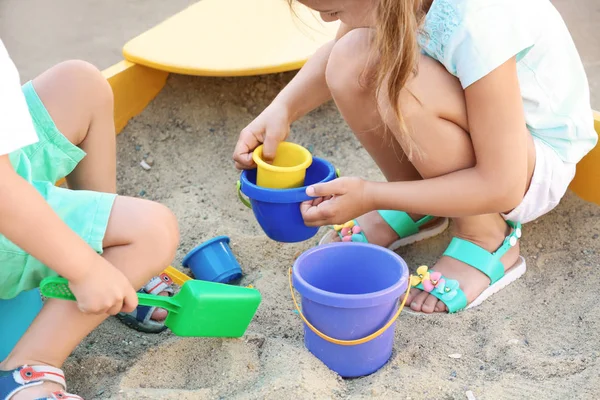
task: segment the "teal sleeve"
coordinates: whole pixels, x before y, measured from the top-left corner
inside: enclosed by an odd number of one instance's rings
[[[436,0],[428,13],[424,29],[426,39],[422,39],[421,44],[425,53],[441,62],[449,72],[458,77],[464,89],[484,77],[514,56],[520,61],[532,47],[543,26],[543,22],[531,18],[531,10],[526,10],[521,1],[507,0],[455,1]]]

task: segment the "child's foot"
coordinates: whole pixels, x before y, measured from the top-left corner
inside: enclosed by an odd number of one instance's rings
[[[166,310],[156,307],[140,306],[130,313],[120,313],[116,315],[124,324],[136,330],[146,333],[160,333],[166,329],[164,322],[168,314]],[[160,296],[168,296],[173,295],[172,281],[168,275],[164,273],[159,276],[153,278],[139,291],[142,293],[152,294]]]
[[[425,217],[413,214],[409,214],[399,211],[373,211],[357,218],[355,224],[358,228],[352,227],[348,233],[351,235],[353,231],[359,231],[363,234],[367,242],[395,250],[399,247],[435,236],[445,230],[448,225],[448,220],[444,218]],[[338,226],[338,230],[335,229],[327,233],[321,240],[319,244],[324,244],[342,241],[339,233],[341,232],[342,236],[347,236],[346,232],[348,229],[340,231]]]
[[[16,368],[12,368],[4,363],[0,365],[0,399],[15,400],[25,400],[38,399],[42,400],[51,399],[83,399],[76,395],[65,393],[66,385],[63,370],[45,365],[25,366],[20,366]]]
[[[479,270],[452,257],[442,256],[430,271],[440,272],[446,280],[451,279],[458,282],[466,298],[467,304],[471,304],[480,294],[490,286],[490,278]],[[472,235],[473,227],[461,230],[459,225],[455,236],[475,244],[491,253],[496,251],[503,243],[506,237],[513,231],[499,215],[492,216],[482,216],[483,229],[478,229],[477,235]],[[448,311],[447,305],[428,292],[413,288],[406,302],[413,311],[427,313]],[[500,259],[505,272],[518,262],[519,255],[519,244],[515,241],[514,246],[510,247]]]

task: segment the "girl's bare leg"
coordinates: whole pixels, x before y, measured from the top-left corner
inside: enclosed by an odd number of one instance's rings
[[[416,146],[421,152],[422,156],[415,156],[412,161],[414,166],[425,179],[439,176],[474,166],[476,162],[472,143],[468,131],[468,124],[464,92],[458,80],[436,61],[426,56],[421,56],[418,69],[418,75],[409,82],[399,99],[401,111]],[[491,252],[499,247],[510,230],[500,214],[488,214],[454,219],[455,236],[468,240]],[[490,283],[487,276],[475,269],[449,257],[442,257],[433,268],[449,278],[458,280],[469,302],[473,301]],[[414,289],[408,301],[413,310],[427,313],[446,310],[446,306],[434,296]],[[386,96],[383,92],[379,102],[384,121],[400,141],[399,124],[393,115]],[[528,135],[528,186],[531,180],[535,164],[535,149],[532,137]],[[520,254],[518,245],[509,250],[501,260],[507,270],[514,264]]]
[[[369,59],[369,29],[365,28],[350,31],[336,43],[330,55],[326,72],[326,79],[333,98],[341,114],[360,142],[376,163],[388,181],[405,181],[422,179],[419,173],[408,159],[399,143],[387,128],[379,113],[375,90],[374,71],[377,60]],[[387,247],[398,238],[397,234],[381,217],[377,212],[372,212],[358,218],[359,223],[370,242]],[[410,216],[416,221],[423,216],[414,214]],[[331,235],[331,240],[340,240],[336,235]],[[435,224],[436,220],[429,223]]]

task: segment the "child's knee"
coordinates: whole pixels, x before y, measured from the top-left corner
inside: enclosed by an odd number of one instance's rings
[[[333,95],[336,96],[348,94],[354,96],[372,92],[373,77],[374,69],[370,67],[373,63],[369,60],[370,54],[369,46],[370,36],[370,30],[366,28],[360,28],[349,32],[337,41],[332,50],[326,68],[326,81],[329,88]]]
[[[94,107],[103,106],[113,106],[113,94],[111,86],[98,68],[92,64],[88,62],[80,60],[69,60],[56,65],[51,70],[55,78],[62,83],[63,90],[70,90],[78,98],[82,97],[91,102],[90,105]]]
[[[157,252],[156,256],[159,261],[159,270],[154,272],[160,272],[172,261],[175,255],[180,239],[178,223],[176,217],[170,209],[163,205],[158,203],[152,203],[149,211],[148,220],[152,221],[145,234],[152,236],[151,241],[157,244]]]
[[[139,256],[146,260],[145,265],[149,268],[148,273],[154,275],[162,270],[172,262],[179,243],[179,230],[176,217],[167,207],[159,203],[137,198],[118,196],[113,206],[103,242],[104,249],[126,245],[130,245],[140,252]]]

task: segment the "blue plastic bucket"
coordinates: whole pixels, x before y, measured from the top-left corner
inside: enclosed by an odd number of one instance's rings
[[[5,359],[29,327],[41,310],[43,305],[38,288],[33,290],[22,292],[15,298],[8,300],[0,300],[0,361]]]
[[[305,225],[300,210],[300,204],[313,198],[305,194],[307,187],[313,184],[327,182],[336,178],[336,172],[334,166],[326,160],[314,157],[311,165],[306,171],[305,186],[292,189],[272,189],[256,186],[256,169],[243,171],[238,186],[238,193],[242,202],[252,209],[256,219],[265,233],[270,239],[281,242],[290,243],[305,241],[316,235],[319,227],[309,227]],[[240,195],[239,190],[250,199],[250,204]]]
[[[400,312],[399,301],[408,287],[409,275],[405,261],[393,251],[372,244],[351,242],[329,244],[316,247],[305,252],[294,263],[292,275],[293,285],[302,296],[302,314],[315,330],[304,324],[305,347],[329,368],[345,378],[365,376],[378,370],[388,361],[392,353],[396,318]],[[344,343],[338,344],[336,340]]]
[[[237,279],[241,278],[242,274],[241,268],[229,245],[231,239],[226,236],[219,236],[203,243],[192,250],[185,256],[182,262],[183,266],[191,269],[195,278],[199,280],[210,281],[220,283],[228,283]]]

